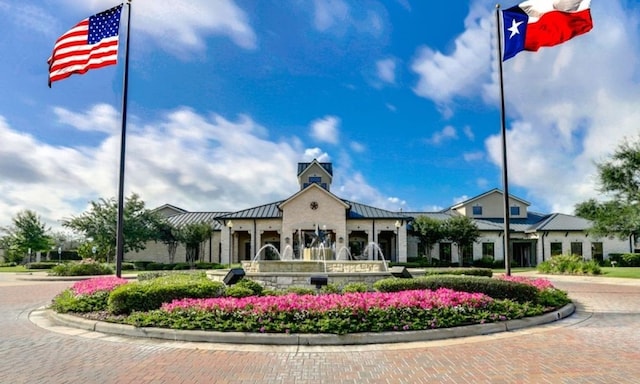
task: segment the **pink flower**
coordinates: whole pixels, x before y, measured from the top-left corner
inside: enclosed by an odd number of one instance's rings
[[[542,291],[546,289],[554,288],[553,284],[548,280],[544,278],[538,278],[534,279],[522,276],[513,276],[501,275],[496,277],[497,279],[514,282],[530,285],[536,287],[538,290]]]
[[[289,294],[281,296],[252,296],[241,298],[226,297],[202,299],[182,299],[163,304],[161,310],[168,311],[194,309],[209,311],[221,311],[226,312],[245,311],[259,315],[276,312],[325,312],[333,310],[348,310],[356,313],[361,311],[366,312],[373,308],[379,309],[398,308],[414,308],[427,309],[463,306],[473,308],[479,308],[485,306],[493,300],[484,294],[459,292],[443,288],[435,291],[423,290],[417,290],[388,293],[375,292],[316,295],[305,295]]]
[[[96,292],[101,291],[109,291],[113,290],[117,286],[124,284],[128,282],[128,280],[112,276],[107,277],[99,277],[86,280],[79,281],[73,284],[71,288],[73,292],[77,295],[90,295]]]

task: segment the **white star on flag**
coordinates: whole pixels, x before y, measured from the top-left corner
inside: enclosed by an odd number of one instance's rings
[[[519,27],[523,22],[522,21],[518,22],[517,23],[515,19],[512,20],[512,26],[507,30],[511,32],[511,34],[509,37],[510,39],[517,34],[520,34]]]

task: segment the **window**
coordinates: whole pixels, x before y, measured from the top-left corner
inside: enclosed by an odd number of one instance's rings
[[[310,184],[311,183],[320,183],[322,180],[322,178],[317,176],[313,176],[308,178]]]
[[[572,242],[571,245],[571,254],[574,255],[582,256],[583,254],[582,243],[580,242]]]
[[[482,257],[484,258],[488,258],[495,259],[495,244],[492,242],[488,243],[482,243]]]
[[[472,213],[475,217],[476,216],[482,215],[482,206],[473,206],[472,209]]]
[[[452,244],[450,243],[440,243],[439,246],[439,258],[442,262],[443,261],[451,262],[451,258]]]
[[[603,243],[601,242],[593,242],[591,243],[592,255],[592,259],[598,261],[603,261]]]
[[[563,252],[562,247],[562,243],[557,242],[553,242],[551,243],[550,244],[550,250],[551,256],[562,255]]]
[[[519,216],[520,214],[520,207],[518,206],[511,206],[510,209],[510,215],[515,216]]]

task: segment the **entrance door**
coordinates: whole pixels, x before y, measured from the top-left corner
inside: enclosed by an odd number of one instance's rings
[[[520,267],[530,267],[535,266],[535,262],[532,257],[534,256],[532,251],[533,247],[531,242],[516,242],[512,244],[513,250],[513,261]]]

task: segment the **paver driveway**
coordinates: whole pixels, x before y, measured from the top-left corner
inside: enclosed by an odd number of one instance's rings
[[[298,348],[214,345],[131,339],[80,336],[39,327],[29,320],[29,311],[47,304],[56,293],[69,286],[72,282],[40,282],[16,280],[13,275],[0,274],[0,383],[640,383],[640,283],[598,278],[576,278],[550,277],[557,287],[567,290],[577,305],[577,312],[569,318],[543,327],[499,334],[441,341],[390,345]],[[602,282],[616,281],[616,285]]]

